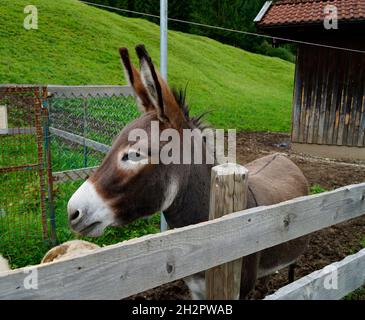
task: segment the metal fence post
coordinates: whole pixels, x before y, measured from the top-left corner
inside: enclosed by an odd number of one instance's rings
[[[53,244],[57,244],[56,224],[54,203],[53,190],[53,186],[52,163],[51,147],[50,124],[50,105],[48,102],[48,92],[47,87],[42,87],[42,104],[44,115],[44,128],[45,148],[46,154],[45,152],[46,165],[47,177],[48,179],[47,183],[48,191],[48,199],[50,219],[51,233],[51,240]]]
[[[163,78],[167,81],[168,75],[167,76],[168,70],[168,0],[161,0],[160,3],[160,40],[161,70],[161,74]]]
[[[84,143],[83,147],[84,159],[84,168],[87,168],[88,166],[88,147],[86,146],[87,128],[87,111],[88,103],[86,97],[83,104],[83,131]]]
[[[160,3],[160,47],[161,63],[160,61],[161,69],[161,74],[163,78],[167,81],[168,75],[167,76],[168,70],[168,0],[161,0]],[[161,220],[160,227],[161,231],[167,231],[168,227],[166,220],[162,212],[161,214]]]

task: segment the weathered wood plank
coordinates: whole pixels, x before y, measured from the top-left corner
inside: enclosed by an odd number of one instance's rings
[[[311,143],[311,124],[313,108],[313,104],[315,87],[316,78],[317,74],[316,70],[316,65],[313,59],[311,59],[309,54],[307,54],[306,68],[307,68],[306,72],[308,77],[308,80],[306,94],[305,119],[304,140],[305,143]]]
[[[319,47],[317,53],[318,58],[317,63],[317,69],[316,67],[317,73],[315,87],[313,91],[314,98],[312,106],[313,110],[312,111],[312,115],[310,133],[311,137],[309,141],[310,143],[315,144],[318,142],[318,132],[320,113],[321,104],[321,100],[322,96],[321,95],[323,83],[324,72],[323,70],[325,63],[323,58],[325,49]]]
[[[344,72],[343,81],[340,88],[341,92],[340,104],[338,111],[337,134],[337,138],[335,144],[342,146],[345,138],[345,133],[347,120],[347,104],[350,76],[351,60],[348,53],[341,53],[344,57]]]
[[[359,137],[360,129],[361,114],[363,113],[362,107],[362,103],[363,97],[365,94],[365,83],[365,67],[363,67],[362,63],[365,63],[365,59],[361,60],[364,58],[360,56],[357,68],[360,70],[355,93],[355,110],[356,112],[354,124],[352,146],[358,146],[358,141]]]
[[[361,147],[365,146],[365,138],[364,140],[365,134],[365,93],[364,91],[364,96],[362,100],[362,104],[361,109],[362,111],[360,119],[359,133],[358,140],[358,146]]]
[[[334,66],[333,64],[332,67],[333,75],[330,82],[329,93],[329,110],[328,123],[326,133],[327,133],[326,142],[327,145],[333,145],[333,138],[335,134],[336,118],[336,113],[338,97],[338,91],[339,81],[341,70],[338,65],[339,61],[338,55],[333,57]]]
[[[133,89],[129,86],[112,86],[108,85],[102,86],[96,86],[92,85],[86,86],[60,86],[50,85],[47,87],[49,94],[53,95],[66,98],[85,97],[121,96],[133,96]]]
[[[302,46],[300,46],[300,48],[302,52],[302,57],[301,61],[303,65],[302,68],[302,100],[300,108],[300,120],[299,141],[297,142],[303,143],[307,143],[305,127],[306,129],[306,119],[308,95],[307,94],[309,86],[310,79],[309,77],[310,73],[306,70],[308,70],[307,61],[309,59],[307,54],[306,53],[306,48]]]
[[[16,128],[0,129],[0,135],[10,135],[27,134],[34,134],[36,133],[36,129],[34,127],[30,127],[26,128],[27,127],[23,128]]]
[[[356,123],[357,101],[357,95],[359,92],[360,83],[361,79],[361,74],[360,55],[354,54],[352,57],[351,71],[349,92],[348,104],[348,111],[349,119],[347,129],[346,141],[343,142],[348,146],[353,146],[353,142],[358,139],[354,139],[355,129]]]
[[[340,118],[342,103],[343,93],[346,76],[347,62],[345,54],[341,52],[337,56],[337,60],[338,64],[337,67],[338,71],[338,75],[336,78],[336,85],[334,88],[335,101],[334,110],[335,119],[334,122],[334,128],[332,138],[332,145],[337,145],[339,130],[340,123],[341,119]]]
[[[209,220],[220,218],[225,215],[243,210],[247,207],[248,175],[248,170],[240,165],[234,164],[223,164],[212,169],[211,180],[210,207]],[[206,291],[208,300],[231,300],[238,299],[240,295],[241,274],[242,266],[242,258],[213,268],[206,272]]]
[[[355,129],[356,114],[357,104],[357,100],[354,94],[351,98],[351,102],[350,103],[351,107],[350,108],[350,114],[349,112],[350,117],[348,126],[347,131],[347,138],[346,145],[349,146],[353,146]],[[355,92],[352,93],[355,94]]]
[[[364,140],[365,132],[365,76],[363,76],[363,82],[362,80],[363,85],[362,98],[360,109],[361,110],[361,114],[359,126],[359,131],[357,144],[360,148],[361,147],[365,146],[365,138]],[[362,66],[364,66],[365,64],[365,55],[363,55],[362,58]]]
[[[330,103],[329,94],[330,82],[333,76],[333,59],[332,61],[333,50],[324,50],[323,65],[323,82],[321,96],[320,113],[320,117],[318,126],[317,143],[320,144],[326,144],[327,140],[327,134],[329,115]]]
[[[365,284],[365,249],[358,253],[347,257],[343,260],[330,265],[321,270],[313,272],[313,273],[287,286],[280,289],[275,293],[265,298],[265,300],[338,300],[361,287]]]
[[[8,129],[8,119],[7,110],[7,106],[3,105],[0,105],[0,130]]]
[[[300,121],[302,101],[302,86],[303,88],[302,79],[303,75],[301,57],[302,55],[300,46],[297,51],[296,63],[295,72],[295,84],[293,101],[292,112],[292,136],[291,138],[292,142],[300,142],[299,137],[300,139]]]
[[[267,12],[270,7],[272,3],[272,1],[266,1],[261,9],[257,15],[254,20],[255,24],[257,22],[260,22]]]
[[[91,167],[89,168],[77,169],[60,172],[56,172],[52,174],[52,176],[55,182],[60,183],[69,182],[67,181],[85,180],[99,168],[97,167]]]
[[[234,213],[212,221],[141,238],[101,249],[95,253],[63,262],[21,269],[0,275],[0,299],[120,299],[234,260],[253,253],[363,215],[365,211],[365,183],[344,188],[323,194],[296,199],[277,205],[250,209],[245,211]],[[38,290],[26,290],[23,285],[25,279],[31,270],[37,270]]]
[[[347,96],[345,108],[345,124],[342,145],[352,146],[353,136],[353,132],[355,116],[356,115],[355,104],[356,88],[358,84],[358,78],[360,74],[360,70],[357,65],[358,59],[358,54],[352,54],[350,60],[348,73],[347,86],[347,91],[346,96]]]
[[[68,132],[58,129],[51,127],[50,129],[50,133],[54,135],[83,146],[84,145],[94,150],[105,154],[109,152],[110,148],[110,146],[100,143],[90,139],[85,138],[81,136]]]
[[[325,112],[324,119],[324,124],[320,123],[320,127],[319,136],[320,140],[319,141],[320,144],[328,144],[328,133],[330,122],[330,115],[332,98],[332,94],[333,78],[335,77],[337,68],[335,63],[334,54],[335,54],[334,50],[328,50],[326,57],[327,64],[326,68],[326,82],[324,90],[323,104],[324,112]]]

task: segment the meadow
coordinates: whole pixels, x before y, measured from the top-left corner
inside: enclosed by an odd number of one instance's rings
[[[119,60],[118,47],[126,47],[130,48],[132,60],[137,63],[134,47],[141,43],[145,44],[157,66],[159,65],[159,25],[139,18],[128,18],[83,4],[75,0],[61,0],[57,1],[37,0],[31,1],[38,9],[38,30],[27,30],[23,29],[24,7],[30,3],[26,0],[1,0],[0,5],[2,16],[2,22],[0,26],[0,83],[17,83],[75,85],[88,85],[107,84],[111,85],[126,84]],[[227,129],[234,128],[240,130],[286,132],[290,130],[291,108],[294,74],[294,64],[280,59],[251,53],[232,46],[225,45],[208,38],[174,31],[169,31],[169,83],[180,88],[187,86],[188,100],[194,114],[211,111],[207,119],[213,126]]]

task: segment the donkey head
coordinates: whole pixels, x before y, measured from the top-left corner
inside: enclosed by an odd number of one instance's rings
[[[142,116],[123,129],[115,141],[110,151],[96,172],[77,190],[68,203],[68,214],[70,227],[75,231],[83,235],[96,237],[101,235],[106,227],[124,225],[142,217],[151,215],[161,210],[167,210],[173,203],[189,174],[189,166],[174,164],[162,164],[153,157],[160,157],[161,150],[168,141],[158,143],[156,151],[151,132],[153,124],[158,124],[158,140],[162,131],[168,129],[173,129],[180,135],[184,128],[193,127],[194,119],[189,119],[187,110],[181,106],[183,102],[175,91],[171,90],[156,70],[149,55],[144,46],[140,45],[135,48],[140,62],[140,73],[130,61],[128,50],[124,48],[120,49],[120,53],[126,76],[135,94]],[[137,134],[139,139],[130,139]]]

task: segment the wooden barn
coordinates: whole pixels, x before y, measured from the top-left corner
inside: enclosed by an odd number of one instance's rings
[[[259,32],[279,38],[273,41],[277,43],[286,43],[282,38],[300,41],[297,51],[292,121],[292,146],[296,151],[325,157],[347,159],[356,159],[365,160],[365,54],[360,51],[365,51],[365,0],[283,0],[275,2],[267,1],[255,20]],[[349,48],[353,51],[336,49],[332,47]],[[325,45],[326,47],[307,44],[308,42]]]

